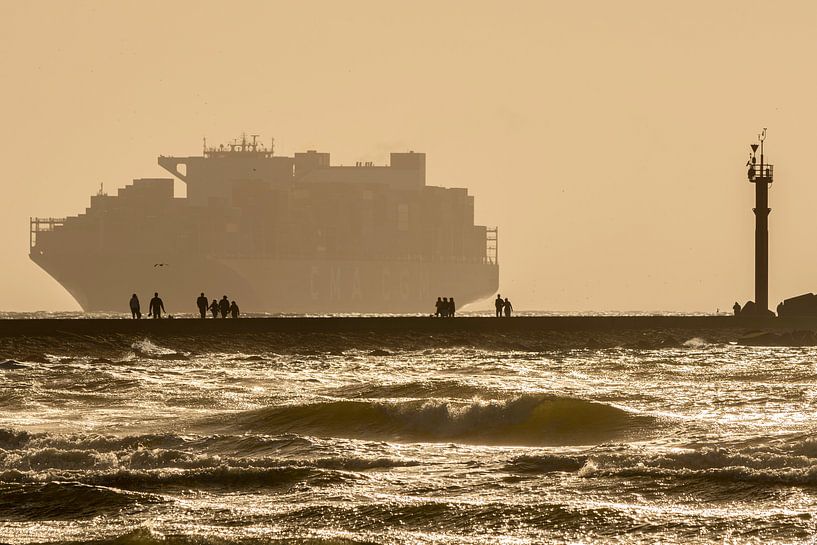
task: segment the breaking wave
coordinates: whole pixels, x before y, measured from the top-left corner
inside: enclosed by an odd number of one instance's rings
[[[618,438],[640,436],[657,423],[654,418],[632,413],[612,405],[573,398],[538,395],[526,395],[507,400],[458,402],[433,400],[423,401],[389,402],[341,400],[266,408],[237,414],[229,425],[263,433],[294,433],[308,435],[403,441],[446,442],[505,445],[592,444]]]
[[[160,496],[114,489],[107,487],[90,485],[77,482],[48,482],[46,483],[5,483],[0,486],[0,519],[9,520],[69,520],[92,517],[108,514],[115,514],[125,508],[132,509],[142,508],[146,505],[165,502]]]
[[[326,392],[330,396],[345,398],[365,398],[374,399],[405,398],[460,398],[499,399],[507,397],[507,392],[500,389],[487,388],[483,385],[474,385],[452,380],[426,380],[387,384],[373,384],[369,383],[350,385],[332,389]]]
[[[740,449],[721,447],[710,447],[698,449],[679,449],[667,452],[644,451],[623,447],[621,452],[591,452],[567,454],[549,453],[516,457],[507,464],[506,469],[513,472],[524,473],[574,472],[581,478],[617,477],[631,478],[638,477],[747,482],[760,484],[797,485],[812,486],[817,485],[817,459],[813,450],[813,441],[808,440],[790,445],[784,449],[763,446]]]
[[[148,339],[142,339],[131,344],[131,348],[136,356],[148,359],[171,360],[184,360],[189,359],[189,354],[179,352],[162,347],[154,343]]]

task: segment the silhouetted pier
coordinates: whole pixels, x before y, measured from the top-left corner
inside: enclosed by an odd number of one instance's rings
[[[515,333],[534,334],[538,332],[561,331],[624,331],[677,329],[686,330],[761,329],[817,329],[817,318],[794,318],[790,319],[755,317],[713,316],[640,316],[524,316],[509,318],[477,317],[460,317],[449,319],[410,316],[400,317],[275,317],[205,320],[189,318],[153,320],[109,319],[0,319],[0,336],[39,336],[125,334],[205,336],[227,333],[341,333],[425,334],[446,333],[468,334],[503,333],[511,335]]]

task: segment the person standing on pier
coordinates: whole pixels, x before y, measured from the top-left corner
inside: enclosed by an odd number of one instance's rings
[[[504,307],[504,302],[500,294],[497,294],[495,301],[496,317],[502,317],[502,315]]]
[[[448,308],[448,315],[449,317],[453,317],[455,316],[456,308],[455,302],[453,297],[451,297],[450,299],[449,297]]]
[[[213,298],[212,302],[209,307],[208,307],[212,314],[213,318],[218,318],[219,308],[219,304],[217,300]]]
[[[138,298],[136,294],[134,293],[131,298],[129,304],[133,319],[141,319],[140,303]]]
[[[222,299],[219,303],[219,309],[222,318],[226,318],[228,313],[230,309],[230,302],[225,294]]]
[[[505,317],[511,317],[511,315],[513,308],[511,303],[507,297],[504,300],[504,313]]]
[[[239,314],[239,308],[234,299],[231,303],[230,308],[231,317],[234,318],[238,318]]]
[[[160,319],[163,312],[166,312],[164,308],[162,299],[158,296],[158,292],[155,292],[154,295],[149,304],[149,317],[151,316],[155,319]]]
[[[196,303],[201,315],[201,319],[205,319],[208,308],[208,300],[202,292],[198,298],[197,297]]]

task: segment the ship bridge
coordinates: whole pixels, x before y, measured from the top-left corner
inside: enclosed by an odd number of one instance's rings
[[[205,139],[202,155],[186,157],[162,156],[158,157],[158,164],[187,185],[187,198],[190,205],[206,205],[210,199],[229,199],[232,190],[231,183],[239,181],[257,181],[269,183],[281,183],[291,181],[294,164],[293,158],[274,156],[273,143],[268,148],[257,140],[258,135],[251,135],[251,141],[243,134],[241,139],[216,147],[208,147]]]

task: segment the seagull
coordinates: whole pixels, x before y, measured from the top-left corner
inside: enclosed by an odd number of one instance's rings
[[[162,267],[167,265],[169,264],[163,263],[157,263],[152,267]]]

